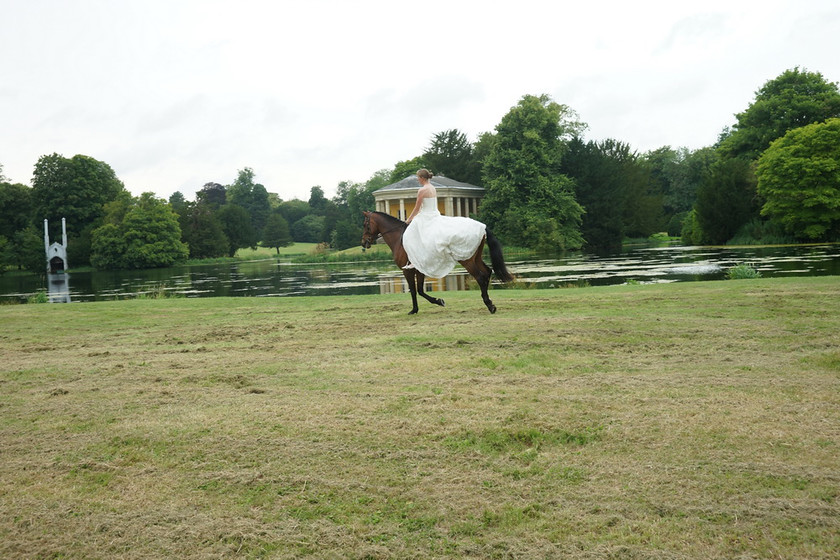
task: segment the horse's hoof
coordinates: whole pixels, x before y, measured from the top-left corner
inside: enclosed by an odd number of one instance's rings
[[[495,314],[496,310],[496,306],[494,305],[490,305],[489,307],[488,305],[488,310],[489,310],[491,314]]]
[[[445,301],[442,299],[438,299],[437,304],[442,307],[445,307]]]
[[[417,314],[418,310],[414,309],[415,310],[411,310],[408,314],[410,315]]]

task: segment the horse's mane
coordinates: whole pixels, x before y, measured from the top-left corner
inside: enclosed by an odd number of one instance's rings
[[[371,212],[381,218],[382,218],[384,222],[388,224],[388,226],[393,227],[406,226],[405,222],[389,214],[381,212]]]

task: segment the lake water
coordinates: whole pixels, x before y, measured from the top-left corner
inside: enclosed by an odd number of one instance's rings
[[[330,264],[296,264],[271,260],[260,260],[217,265],[188,266],[138,271],[91,271],[52,275],[45,282],[36,275],[16,276],[0,276],[0,300],[25,300],[37,292],[48,289],[50,300],[56,302],[76,302],[120,299],[161,292],[189,297],[243,296],[284,297],[307,295],[375,294],[401,292],[406,289],[400,272],[392,262]],[[840,244],[775,247],[695,247],[673,246],[631,248],[611,254],[572,253],[560,256],[510,261],[509,267],[519,280],[537,287],[560,287],[568,285],[605,285],[631,282],[650,283],[715,280],[723,279],[728,268],[745,262],[758,269],[763,277],[840,275]],[[467,289],[472,281],[459,266],[453,274],[444,279],[427,281],[427,290],[434,291]]]

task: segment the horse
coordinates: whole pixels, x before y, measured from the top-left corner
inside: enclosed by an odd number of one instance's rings
[[[409,314],[416,314],[418,310],[417,297],[418,293],[430,303],[441,306],[446,306],[443,299],[432,297],[426,293],[424,287],[425,275],[415,268],[403,269],[409,260],[402,243],[403,234],[409,224],[385,213],[364,211],[364,226],[361,244],[364,249],[369,249],[380,235],[392,252],[395,264],[401,269],[407,281],[412,298],[413,307]],[[503,282],[513,282],[513,277],[507,269],[503,257],[501,245],[489,230],[485,230],[485,235],[475,252],[469,259],[458,261],[477,282],[481,290],[482,299],[492,315],[497,310],[487,293],[492,273]],[[482,258],[485,241],[489,249],[492,265],[492,269],[485,264]]]

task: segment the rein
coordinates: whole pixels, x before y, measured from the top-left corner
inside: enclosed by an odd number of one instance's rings
[[[404,227],[405,224],[400,224],[386,231],[382,231],[378,232],[377,237],[381,237],[387,234],[398,230]],[[371,221],[369,217],[366,217],[364,225],[366,234],[372,235],[369,226]]]
[[[398,226],[389,230],[382,232],[379,233],[380,236],[384,236],[384,235],[392,232],[397,230],[401,228],[403,226]]]

